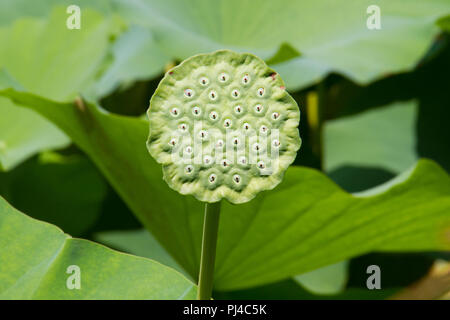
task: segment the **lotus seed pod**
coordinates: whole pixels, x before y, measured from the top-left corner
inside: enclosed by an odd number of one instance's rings
[[[224,198],[234,204],[248,202],[261,191],[271,189],[280,183],[287,168],[294,160],[301,143],[298,131],[300,112],[295,100],[287,93],[282,79],[259,58],[251,54],[241,54],[226,50],[222,50],[209,54],[202,54],[191,57],[169,71],[162,80],[151,99],[148,113],[150,133],[147,145],[149,152],[163,167],[163,177],[170,187],[182,194],[191,195],[204,202],[217,202]]]

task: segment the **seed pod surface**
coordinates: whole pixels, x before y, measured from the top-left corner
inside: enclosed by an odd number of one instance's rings
[[[150,133],[147,145],[149,152],[163,167],[164,178],[170,187],[182,194],[189,194],[204,202],[216,202],[224,198],[233,203],[242,203],[251,200],[259,191],[271,189],[281,182],[284,172],[294,160],[301,143],[298,131],[300,112],[295,100],[285,91],[285,85],[277,73],[271,69],[259,58],[251,54],[241,54],[226,50],[222,50],[209,54],[202,54],[191,57],[169,71],[161,81],[151,100],[148,115],[150,126]]]

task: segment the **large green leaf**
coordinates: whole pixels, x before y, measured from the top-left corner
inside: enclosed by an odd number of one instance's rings
[[[53,124],[33,111],[17,107],[12,102],[5,98],[0,98],[0,171],[6,171],[13,168],[32,155],[37,153],[42,150],[51,149],[57,149],[65,147],[69,144],[69,138],[63,133]]]
[[[61,148],[67,146],[69,142],[69,138],[53,124],[33,111],[17,107],[8,99],[0,97],[0,171],[5,171],[11,169],[28,157],[40,151],[40,150]],[[0,88],[12,87],[18,89],[23,89],[21,85],[4,69],[0,67]]]
[[[368,193],[357,197],[345,192],[333,183],[323,174],[315,170],[301,167],[291,167],[287,172],[283,183],[273,191],[261,193],[254,201],[238,206],[224,202],[219,234],[216,270],[216,290],[226,290],[248,287],[273,282],[371,251],[384,250],[410,251],[449,249],[450,242],[446,233],[450,227],[450,179],[447,173],[432,161],[422,160],[416,166],[394,181]],[[170,190],[163,182],[161,169],[147,153],[145,146],[148,124],[145,120],[109,114],[90,104],[57,103],[28,94],[10,89],[0,91],[0,95],[8,96],[18,103],[28,106],[44,115],[63,129],[95,162],[146,227],[188,273],[194,277],[197,275],[200,253],[202,216],[202,205],[191,197],[184,197]]]
[[[303,273],[351,257],[371,251],[386,250],[408,251],[449,249],[450,242],[445,233],[450,227],[450,179],[446,173],[431,161],[423,160],[413,170],[391,185],[363,197],[355,197],[343,191],[318,172],[310,169],[293,167],[289,170],[282,185],[274,192],[262,194],[256,202],[240,207],[240,223],[233,221],[238,213],[228,221],[226,217],[222,220],[222,242],[221,249],[218,253],[216,274],[218,279],[217,288],[230,289],[237,287],[244,287],[281,279],[283,274]],[[236,238],[236,234],[242,235]]]
[[[326,294],[336,294],[343,291],[345,287],[346,283],[348,279],[348,261],[347,260],[340,262],[317,269],[294,277],[294,280],[313,293],[325,295]]]
[[[403,0],[380,0],[375,3],[370,0],[340,0],[292,1],[288,0],[274,1],[233,0],[221,1],[199,0],[192,1],[172,0],[114,0],[120,5],[118,12],[130,21],[150,27],[156,34],[162,47],[175,58],[184,59],[194,54],[225,48],[241,51],[249,51],[267,59],[274,55],[282,43],[287,43],[302,55],[274,66],[282,75],[289,88],[300,88],[312,83],[330,72],[338,72],[358,82],[367,83],[388,73],[404,71],[413,68],[426,51],[439,29],[436,25],[437,19],[450,13],[450,3],[446,0],[430,0],[425,3],[420,0],[410,0],[406,6]],[[368,7],[375,4],[381,8],[381,30],[369,30],[366,25]]]
[[[163,73],[165,65],[169,62],[170,58],[163,53],[157,45],[151,32],[147,29],[137,26],[133,26],[119,37],[114,44],[112,49],[113,59],[112,63],[95,85],[96,96],[104,96],[109,93],[121,83],[127,83],[139,80],[153,78],[158,75]]]
[[[14,100],[23,104],[36,106],[36,110],[58,125],[63,130],[90,156],[128,205],[137,215],[143,223],[168,250],[174,257],[192,276],[197,274],[198,261],[196,248],[199,244],[193,242],[189,223],[195,222],[195,230],[201,230],[201,222],[196,219],[191,222],[191,217],[188,213],[189,208],[201,212],[202,205],[191,197],[183,197],[170,189],[162,179],[162,169],[147,152],[145,140],[148,134],[148,124],[146,120],[138,118],[130,118],[107,113],[89,104],[77,105],[70,103],[57,103],[32,95],[6,90],[4,94],[16,95],[19,100]]]
[[[129,230],[107,231],[101,232],[94,235],[94,239],[99,242],[122,251],[135,255],[145,257],[159,262],[183,273],[185,273],[185,271],[160,244],[151,233],[144,229],[140,229],[138,230]],[[186,277],[192,277],[186,273]]]
[[[326,122],[324,126],[324,167],[327,173],[346,165],[382,168],[398,174],[407,169],[417,161],[416,142],[416,129],[417,101],[399,102],[355,115]]]
[[[5,173],[0,173],[0,194],[17,209],[33,217],[56,225],[71,235],[80,236],[94,225],[100,214],[101,208],[107,192],[106,182],[93,165],[86,157],[76,154],[68,156],[63,156],[55,153],[47,152],[41,154],[37,157],[31,159],[15,169]]]
[[[156,260],[181,272],[185,272],[173,259],[168,253],[146,229],[139,230],[119,231],[108,231],[99,233],[95,235],[95,239],[101,243],[128,253]],[[344,288],[348,278],[348,260],[331,265],[300,275],[293,277],[302,287],[316,294],[335,294],[341,292]]]
[[[4,199],[0,197],[0,299],[194,299],[196,292],[196,288],[193,283],[177,272],[154,261],[117,252],[92,242],[80,239],[73,239],[55,226],[32,219],[11,207]],[[68,289],[66,284],[69,278],[68,267],[73,265],[80,267],[80,289]]]
[[[92,86],[99,71],[103,65],[109,46],[109,38],[111,34],[112,25],[110,20],[91,10],[87,9],[83,10],[81,30],[70,30],[65,26],[68,15],[63,7],[59,7],[52,11],[48,19],[35,19],[27,18],[15,20],[12,25],[0,27],[0,43],[7,44],[0,46],[0,69],[4,68],[0,75],[0,87],[5,87],[9,83],[49,98],[60,100],[70,99],[80,92],[93,95]],[[50,149],[64,147],[69,143],[69,139],[52,124],[31,110],[18,109],[5,99],[0,99],[0,168],[7,170],[13,167],[30,156],[44,149]]]
[[[109,39],[113,31],[112,22],[95,11],[88,9],[84,9],[81,29],[70,30],[66,26],[67,14],[64,7],[56,7],[47,19],[25,18],[16,20],[11,26],[0,28],[0,41],[9,45],[0,47],[0,67],[6,69],[13,79],[28,91],[53,99],[62,100],[73,98],[80,92],[87,93],[92,86],[99,70],[103,65],[110,43]]]

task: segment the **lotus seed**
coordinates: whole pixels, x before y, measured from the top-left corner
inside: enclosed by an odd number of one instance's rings
[[[176,140],[177,139],[173,138],[169,141],[169,145],[174,146],[176,145]]]
[[[273,114],[272,112],[272,118],[273,120],[277,120],[279,118],[280,114],[278,112],[274,112]]]
[[[217,93],[215,91],[211,91],[209,94],[209,98],[214,101],[215,100],[217,99]]]
[[[177,116],[179,115],[179,109],[177,108],[172,108],[170,112],[172,116],[176,117]]]
[[[179,125],[179,127],[180,131],[185,132],[186,131],[188,127],[187,124],[183,124],[185,123]]]
[[[273,145],[275,147],[279,147],[280,145],[280,144],[279,140],[275,140],[277,139],[273,140],[272,146]]]
[[[260,132],[263,134],[266,134],[268,131],[268,127],[264,125],[263,124],[260,128]]]
[[[204,130],[201,130],[199,133],[199,137],[204,140],[205,139],[208,137],[208,132]]]
[[[242,82],[244,85],[249,83],[250,81],[250,77],[247,73],[242,79]]]
[[[212,158],[210,156],[206,155],[204,158],[204,164],[208,165],[212,162]]]
[[[231,93],[232,97],[237,98],[240,96],[240,92],[236,89],[233,89]]]
[[[201,77],[199,80],[200,84],[204,86],[208,85],[209,83],[209,79],[205,77]]]
[[[244,131],[245,130],[249,130],[251,126],[250,125],[249,123],[244,123],[243,126]]]
[[[256,106],[255,104],[255,110],[257,113],[261,113],[263,109],[263,106],[261,104],[257,104]]]
[[[209,181],[210,183],[214,183],[215,182],[217,178],[216,174],[211,174],[209,177]]]
[[[185,170],[187,174],[188,174],[192,173],[194,169],[192,165],[189,165],[185,167]]]
[[[194,116],[197,116],[201,114],[201,109],[199,107],[195,106],[194,108],[193,106],[192,112]]]
[[[216,147],[220,148],[223,147],[224,143],[223,140],[221,140],[219,139],[216,144]]]
[[[235,112],[236,114],[240,114],[242,111],[242,107],[239,105],[238,104],[235,108]]]
[[[262,97],[263,96],[265,92],[264,88],[259,88],[257,91],[258,96]]]
[[[245,165],[247,162],[247,160],[245,156],[241,156],[239,159],[239,163],[242,163],[240,164]]]
[[[192,98],[194,95],[194,91],[191,89],[186,89],[184,92],[185,96],[189,98]]]
[[[242,178],[238,175],[236,173],[233,177],[233,181],[238,184],[240,183],[241,179]]]
[[[228,79],[228,75],[225,73],[221,73],[219,76],[219,81],[224,82],[226,82]]]
[[[218,119],[218,113],[214,111],[212,111],[209,116],[212,121],[213,119],[213,121]]]
[[[225,119],[224,122],[224,127],[228,128],[231,127],[232,122],[231,121],[230,119]]]
[[[221,162],[222,166],[224,167],[228,167],[230,165],[230,161],[227,159],[223,159]]]
[[[264,169],[266,167],[264,162],[263,161],[259,161],[257,165],[259,169]]]

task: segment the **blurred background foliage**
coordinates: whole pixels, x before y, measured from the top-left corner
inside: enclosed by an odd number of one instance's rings
[[[375,1],[381,7],[382,30],[368,30],[365,25],[367,17],[366,9],[373,1],[251,1],[103,0],[97,1],[67,0],[55,1],[0,0],[0,88],[23,90],[55,101],[68,102],[80,95],[111,113],[143,118],[149,100],[165,71],[191,55],[223,48],[255,53],[263,58],[280,74],[302,110],[300,129],[303,144],[294,165],[319,169],[346,191],[353,193],[367,190],[386,182],[413,166],[419,158],[425,157],[433,160],[446,170],[450,170],[450,80],[450,2],[442,0]],[[8,97],[0,97],[0,184],[0,195],[18,209],[35,218],[55,224],[71,235],[97,241],[119,250],[160,261],[192,278],[192,274],[146,229],[124,202],[121,193],[91,161],[93,156],[56,125],[67,120],[50,121],[33,110],[18,107]],[[371,299],[388,298],[427,276],[436,261],[449,260],[448,252],[368,253],[287,279],[247,289],[215,292],[216,299],[287,299],[352,298]],[[366,267],[372,264],[381,266],[383,290],[366,290]],[[82,11],[81,30],[65,29],[68,4],[78,4]]]

